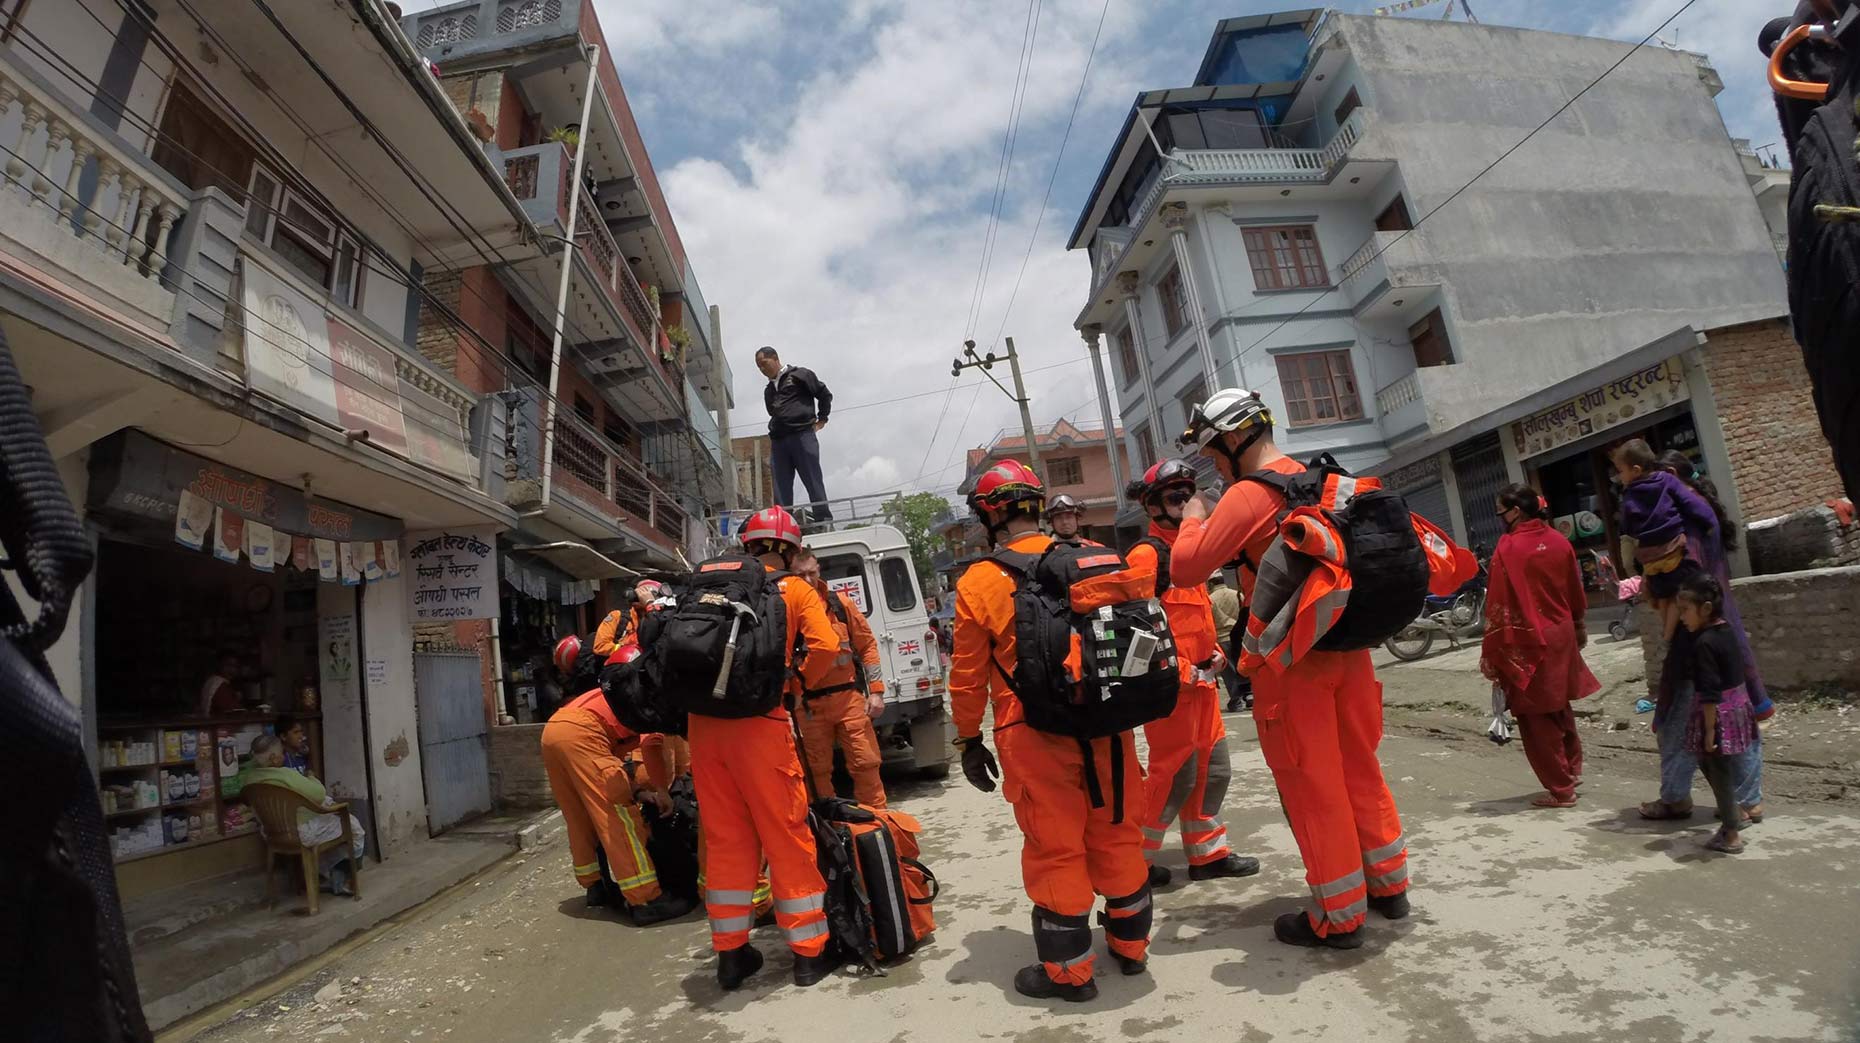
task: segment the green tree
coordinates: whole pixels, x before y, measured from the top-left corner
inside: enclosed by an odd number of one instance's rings
[[[928,589],[933,586],[935,574],[931,559],[939,544],[935,523],[950,510],[950,505],[942,496],[928,492],[918,492],[907,495],[900,494],[885,503],[883,511],[886,522],[899,529],[911,547],[914,565],[921,585]]]

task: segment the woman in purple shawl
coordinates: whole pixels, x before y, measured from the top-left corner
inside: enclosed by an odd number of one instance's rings
[[[1689,459],[1676,451],[1657,458],[1643,440],[1633,439],[1619,448],[1614,458],[1623,483],[1623,531],[1648,533],[1653,540],[1642,539],[1643,570],[1648,557],[1679,550],[1684,557],[1661,575],[1649,575],[1649,591],[1661,605],[1658,588],[1676,584],[1685,576],[1700,571],[1715,577],[1726,594],[1722,613],[1737,638],[1744,662],[1745,682],[1757,719],[1765,720],[1775,712],[1763,686],[1731,588],[1727,551],[1735,549],[1735,524],[1728,519],[1709,482],[1697,475]],[[1656,700],[1654,728],[1659,737],[1662,764],[1660,800],[1641,804],[1640,814],[1649,819],[1687,818],[1692,814],[1691,786],[1697,767],[1697,758],[1686,750],[1683,735],[1695,693],[1689,667],[1692,660],[1690,634],[1667,625],[1665,636],[1669,643]],[[1760,737],[1740,758],[1735,781],[1738,800],[1753,822],[1762,819]]]

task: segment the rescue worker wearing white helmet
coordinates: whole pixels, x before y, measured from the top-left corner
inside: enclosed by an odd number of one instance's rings
[[[1155,464],[1128,489],[1130,498],[1143,506],[1152,521],[1147,534],[1124,555],[1131,567],[1155,569],[1158,592],[1178,649],[1182,683],[1173,713],[1144,726],[1149,756],[1140,822],[1151,887],[1165,886],[1173,876],[1168,868],[1155,863],[1170,824],[1178,821],[1190,880],[1251,876],[1260,870],[1258,859],[1233,853],[1220,813],[1232,773],[1216,679],[1225,659],[1217,644],[1211,603],[1204,584],[1177,585],[1169,581],[1171,555],[1186,504],[1197,495],[1197,472],[1183,460],[1169,459]]]
[[[1095,542],[1083,537],[1081,533],[1083,506],[1076,498],[1066,494],[1058,494],[1049,501],[1046,508],[1047,519],[1054,541],[1086,546],[1098,546]]]
[[[1368,909],[1395,920],[1409,915],[1407,853],[1396,806],[1385,782],[1376,752],[1382,735],[1381,690],[1367,651],[1313,651],[1278,673],[1261,669],[1253,675],[1256,721],[1262,749],[1302,856],[1313,901],[1310,911],[1286,913],[1274,921],[1274,936],[1290,945],[1359,948]],[[1274,446],[1272,414],[1253,391],[1223,388],[1193,410],[1180,443],[1210,458],[1230,485],[1211,512],[1199,497],[1187,501],[1172,555],[1171,578],[1179,586],[1199,585],[1227,563],[1240,557],[1242,590],[1251,602],[1257,576],[1253,567],[1263,560],[1280,532],[1285,495],[1258,474],[1298,475],[1306,469]]]

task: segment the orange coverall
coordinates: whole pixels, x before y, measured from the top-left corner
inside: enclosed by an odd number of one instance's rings
[[[832,624],[842,643],[833,668],[819,686],[803,693],[800,727],[806,754],[806,767],[812,773],[815,795],[830,796],[834,792],[831,780],[834,743],[837,738],[845,753],[846,767],[853,780],[855,796],[860,803],[875,808],[886,807],[886,797],[880,776],[882,759],[873,723],[866,710],[867,695],[884,695],[879,649],[867,619],[847,594],[833,591],[823,583],[814,586],[817,594],[826,599]],[[867,686],[859,688],[853,661],[855,655],[863,667]]]
[[[825,884],[817,868],[815,845],[806,818],[808,801],[788,711],[780,708],[764,715],[735,720],[691,714],[687,728],[700,810],[700,835],[705,855],[705,899],[715,951],[731,950],[747,944],[752,921],[753,893],[765,856],[769,867],[777,921],[794,953],[813,957],[823,952],[829,936],[824,909]],[[805,641],[806,656],[798,666],[803,686],[818,686],[840,652],[840,641],[819,595],[801,578],[789,575],[779,581],[786,615],[786,648],[792,653],[797,637]]]
[[[1255,694],[1254,716],[1262,748],[1304,862],[1315,905],[1307,914],[1316,935],[1355,931],[1366,917],[1368,895],[1393,896],[1408,889],[1407,851],[1396,806],[1386,784],[1377,755],[1383,720],[1381,693],[1367,650],[1343,652],[1313,651],[1278,675],[1262,670],[1252,675]],[[1263,483],[1240,481],[1230,486],[1206,521],[1184,520],[1172,553],[1172,580],[1179,585],[1199,584],[1243,550],[1250,561],[1259,562],[1272,542],[1283,496]],[[1266,465],[1272,470],[1295,475],[1303,466],[1283,457]],[[1251,570],[1242,570],[1242,590],[1250,599],[1255,577]]]
[[[958,737],[980,736],[984,712],[992,704],[1003,794],[1012,805],[1023,836],[1022,868],[1025,890],[1032,902],[1036,949],[1045,971],[1056,983],[1081,984],[1092,979],[1094,958],[1089,917],[1098,895],[1106,897],[1105,931],[1110,949],[1132,960],[1146,959],[1152,908],[1140,829],[1133,816],[1113,823],[1115,807],[1091,808],[1080,740],[1027,727],[1019,701],[1006,684],[1015,664],[1017,644],[1013,598],[1017,580],[999,565],[985,560],[972,565],[958,582],[949,691]],[[1100,788],[1107,796],[1113,792],[1111,744],[1122,744],[1123,792],[1137,794],[1142,777],[1132,732],[1090,741]],[[1030,533],[1008,542],[1006,549],[1038,555],[1053,542],[1046,534]]]
[[[1210,662],[1217,649],[1211,602],[1204,586],[1173,585],[1160,596],[1178,651],[1182,682],[1175,709],[1168,717],[1144,725],[1149,758],[1141,818],[1145,858],[1153,863],[1171,823],[1179,818],[1185,854],[1191,866],[1208,865],[1225,859],[1232,852],[1219,814],[1230,782],[1231,768],[1218,690],[1214,682],[1197,680],[1196,664]],[[1160,563],[1155,547],[1139,542],[1125,557],[1130,566],[1155,570]],[[1179,531],[1153,523],[1148,534],[1173,547]]]
[[[640,744],[640,737],[617,722],[598,687],[561,707],[544,726],[541,741],[543,762],[552,793],[564,817],[574,874],[582,887],[592,887],[601,877],[596,845],[605,853],[611,875],[629,905],[645,904],[661,894],[656,871],[646,848],[647,828],[632,795],[633,786],[621,758]]]

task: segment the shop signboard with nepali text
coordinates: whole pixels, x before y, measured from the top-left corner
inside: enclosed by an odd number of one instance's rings
[[[1671,358],[1596,388],[1513,424],[1512,433],[1520,457],[1533,457],[1590,436],[1631,422],[1689,398],[1684,368],[1680,358]]]
[[[417,622],[430,622],[496,618],[499,609],[495,526],[439,530],[408,535],[406,569],[411,575],[412,618]]]

